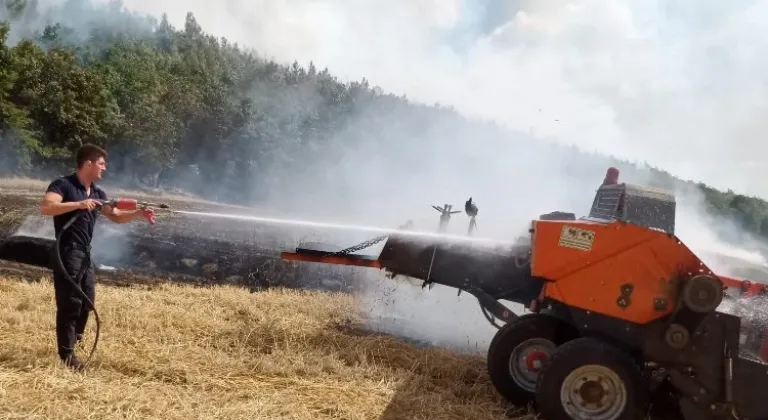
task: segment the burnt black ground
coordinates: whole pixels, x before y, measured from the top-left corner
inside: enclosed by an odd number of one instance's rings
[[[155,226],[139,223],[116,225],[104,220],[96,229],[93,245],[93,257],[98,266],[139,273],[149,276],[194,278],[196,282],[211,284],[237,284],[253,289],[275,286],[310,288],[337,291],[351,291],[354,287],[353,277],[359,268],[300,264],[280,260],[280,251],[294,249],[307,233],[296,229],[215,218],[198,217],[160,211]],[[21,235],[13,235],[27,218],[37,219],[35,226],[45,228],[48,222],[37,214],[38,197],[20,192],[0,191],[0,260],[19,262],[50,268],[50,255],[54,243],[53,239],[30,236],[25,232]],[[244,209],[187,201],[171,202],[172,207],[192,211],[213,211],[244,214]],[[52,236],[52,229],[48,226],[48,234]]]

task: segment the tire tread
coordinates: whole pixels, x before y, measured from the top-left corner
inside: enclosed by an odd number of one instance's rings
[[[535,403],[542,419],[549,420],[570,420],[561,407],[560,398],[560,392],[561,380],[565,378],[572,368],[585,364],[602,364],[614,369],[619,376],[625,381],[628,395],[627,410],[616,420],[642,420],[647,417],[650,400],[650,396],[641,371],[628,354],[608,343],[595,338],[583,337],[565,343],[558,347],[545,364],[538,378],[537,388],[535,394]]]
[[[492,383],[498,392],[508,401],[517,406],[524,406],[534,401],[535,394],[520,388],[508,374],[507,364],[510,350],[502,348],[506,344],[522,336],[526,339],[537,337],[552,339],[557,344],[557,332],[559,320],[549,315],[537,313],[529,313],[521,316],[506,324],[498,331],[489,344],[487,355],[487,369]]]

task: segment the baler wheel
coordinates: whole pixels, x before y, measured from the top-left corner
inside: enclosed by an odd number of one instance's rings
[[[497,331],[488,348],[487,361],[488,373],[493,384],[501,396],[513,404],[520,406],[524,406],[533,401],[536,383],[541,367],[558,345],[570,338],[575,338],[557,319],[547,315],[534,313],[523,315],[507,323]]]
[[[562,345],[553,353],[538,380],[536,391],[536,405],[541,417],[547,420],[593,419],[598,420],[641,420],[647,418],[650,398],[649,391],[639,368],[627,354],[607,343],[594,338],[579,338]]]

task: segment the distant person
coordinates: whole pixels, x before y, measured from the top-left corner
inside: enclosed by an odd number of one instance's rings
[[[95,281],[94,268],[91,259],[91,242],[96,221],[99,213],[116,223],[125,223],[142,218],[149,220],[154,218],[153,210],[123,211],[114,209],[98,200],[107,200],[107,194],[93,182],[101,179],[106,167],[107,151],[94,145],[85,144],[76,153],[77,170],[72,174],[58,178],[51,182],[41,202],[40,210],[42,215],[53,216],[55,232],[57,238],[61,235],[61,255],[63,263],[69,274],[91,300],[95,303]],[[75,355],[75,344],[82,339],[91,309],[63,274],[59,271],[58,264],[53,263],[53,281],[57,309],[56,318],[56,329],[58,353],[64,364],[76,370],[82,370],[83,364]],[[79,212],[83,215],[62,234],[62,227]]]

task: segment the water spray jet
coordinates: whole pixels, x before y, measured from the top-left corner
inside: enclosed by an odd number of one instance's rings
[[[220,213],[177,210],[170,210],[174,213],[192,216],[220,218],[268,224],[322,229],[347,230],[362,232],[371,232],[385,234],[392,234],[396,233],[400,235],[412,237],[430,238],[438,241],[449,242],[465,242],[488,245],[512,245],[514,242],[506,240],[478,237],[471,237],[459,235],[413,230],[404,226],[396,228],[385,228],[375,226],[313,221],[309,220],[293,219]]]

